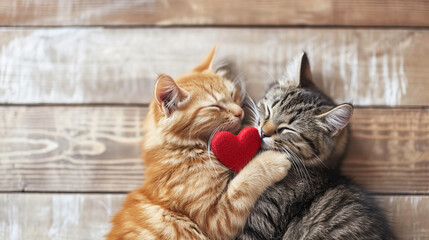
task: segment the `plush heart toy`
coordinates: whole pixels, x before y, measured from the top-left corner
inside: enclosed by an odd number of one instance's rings
[[[252,158],[256,153],[260,147],[261,141],[259,133],[257,129],[253,127],[246,127],[240,131],[240,133],[236,136],[229,132],[223,131],[216,133],[213,138],[211,142],[211,149],[218,159],[222,163],[232,170],[236,172],[240,171]]]

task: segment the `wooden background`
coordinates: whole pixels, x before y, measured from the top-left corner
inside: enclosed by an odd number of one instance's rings
[[[2,0],[0,6],[0,123],[0,239],[102,239],[109,229],[109,219],[119,208],[126,193],[141,184],[144,167],[139,157],[140,123],[146,113],[157,72],[176,76],[189,70],[202,59],[216,42],[219,47],[218,56],[233,59],[243,72],[250,94],[257,100],[269,82],[281,76],[288,60],[304,49],[309,55],[317,85],[338,102],[351,101],[357,106],[352,122],[353,133],[348,156],[343,165],[344,173],[368,189],[384,209],[401,239],[429,239],[429,0],[303,0],[299,1],[259,0],[195,0],[191,1],[175,0],[69,0]]]

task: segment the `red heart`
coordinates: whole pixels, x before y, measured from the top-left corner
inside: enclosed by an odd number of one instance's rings
[[[216,156],[218,160],[232,170],[236,172],[240,171],[252,158],[256,154],[259,149],[261,142],[260,136],[258,130],[253,127],[246,127],[240,131],[240,133],[236,136],[229,132],[223,131],[216,133],[213,138],[211,142],[211,149]]]

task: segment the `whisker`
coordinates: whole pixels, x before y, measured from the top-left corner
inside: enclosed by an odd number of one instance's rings
[[[223,131],[228,123],[226,123],[228,122],[224,123],[215,128],[210,135],[208,142],[208,154],[209,162],[212,166],[216,173],[217,175],[217,171],[214,166],[214,163],[211,157],[211,143],[212,139],[217,132]]]
[[[244,103],[252,113],[254,113],[253,117],[254,116],[259,116],[259,111],[258,113],[257,107],[253,100],[248,96],[245,97],[245,101]]]
[[[252,99],[248,96],[246,96],[244,100],[242,105],[243,109],[245,109],[249,118],[247,118],[247,121],[249,121],[251,125],[256,127],[258,122],[259,117],[259,113],[255,104]]]
[[[193,129],[195,126],[195,124],[193,124],[190,129],[189,131],[188,140],[190,143],[191,136]],[[194,133],[193,135],[195,135]]]
[[[288,148],[284,147],[280,148],[282,151],[289,154],[291,158],[290,160],[292,164],[292,165],[295,169],[300,178],[303,179],[304,177],[302,171],[297,162],[294,155],[291,152]]]
[[[322,165],[326,167],[328,169],[330,168],[321,160],[319,156],[318,156],[314,153],[313,152],[314,158],[315,156],[317,160],[321,163],[322,163]]]
[[[301,165],[302,165],[307,177],[307,179],[306,177],[308,183],[310,183],[311,177],[309,173],[307,168],[304,163],[303,160],[299,159],[300,163],[301,161]]]
[[[298,157],[296,153],[295,153],[291,150],[285,147],[281,149],[283,149],[287,151],[292,157],[293,161],[292,163],[294,163],[295,162],[298,170],[298,174],[299,174],[301,178],[305,179],[309,187],[312,188],[311,181],[311,177],[304,163],[301,158]]]

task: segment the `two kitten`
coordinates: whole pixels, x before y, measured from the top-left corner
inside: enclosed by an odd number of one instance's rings
[[[368,196],[338,173],[339,162],[345,152],[348,133],[346,126],[351,118],[353,107],[347,104],[337,106],[326,96],[317,89],[311,80],[311,71],[305,53],[289,70],[289,74],[271,87],[260,102],[258,110],[253,109],[254,114],[259,116],[258,124],[263,138],[262,150],[236,175],[218,161],[208,150],[208,141],[213,133],[220,130],[236,132],[240,129],[243,113],[242,105],[245,98],[234,83],[231,76],[211,69],[215,48],[207,58],[191,72],[177,79],[161,74],[157,81],[154,99],[150,105],[150,110],[144,122],[143,157],[146,166],[145,181],[141,187],[129,194],[121,210],[112,220],[113,227],[106,239],[232,239],[238,235],[239,239],[395,239],[379,210]]]

